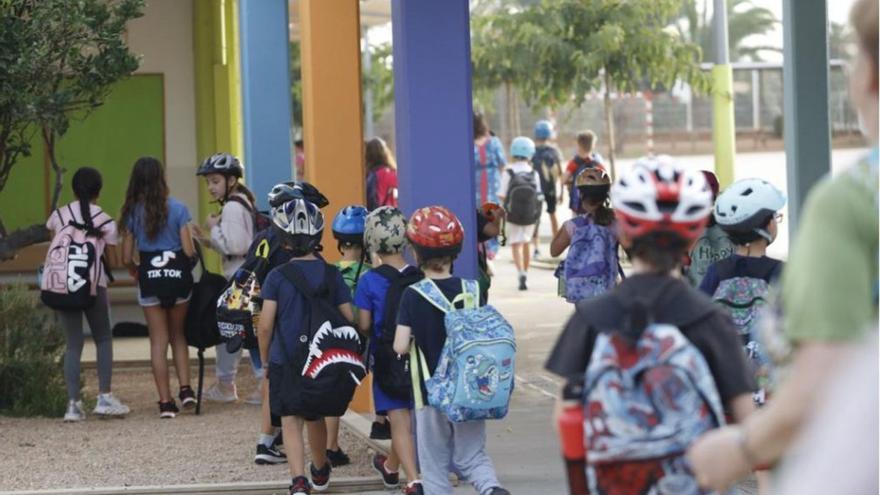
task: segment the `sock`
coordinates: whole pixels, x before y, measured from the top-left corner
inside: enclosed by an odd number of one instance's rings
[[[269,435],[261,433],[259,437],[258,444],[261,444],[267,447],[271,447],[274,441],[275,436],[273,435]]]
[[[387,458],[383,463],[383,467],[385,470],[387,472],[391,474],[395,474],[399,472],[399,470],[390,470],[388,467],[387,462]]]

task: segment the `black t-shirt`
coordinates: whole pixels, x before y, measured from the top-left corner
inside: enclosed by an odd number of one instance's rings
[[[763,279],[769,284],[774,283],[780,275],[783,267],[783,262],[766,256],[758,257],[750,257],[734,254],[729,257],[710,265],[700,285],[700,290],[710,296],[714,294],[722,280],[738,277],[745,277]]]
[[[644,301],[654,322],[676,325],[685,337],[702,353],[711,371],[722,401],[726,405],[735,397],[750,393],[756,389],[735,327],[727,315],[704,295],[687,285],[684,281],[665,276],[640,274],[629,277],[613,290],[595,298],[580,302],[555,345],[545,365],[546,369],[567,379],[582,379],[589,363],[598,331],[618,331],[625,328],[630,307],[636,299]]]

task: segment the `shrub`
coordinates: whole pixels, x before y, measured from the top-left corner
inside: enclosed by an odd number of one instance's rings
[[[63,414],[67,399],[63,373],[63,356],[65,339],[54,317],[40,302],[37,296],[29,291],[22,285],[0,286],[0,414],[16,416],[59,416]]]

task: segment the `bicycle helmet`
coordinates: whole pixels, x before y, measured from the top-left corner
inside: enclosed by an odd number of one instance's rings
[[[363,243],[365,227],[365,222],[368,212],[365,207],[358,205],[347,206],[337,213],[332,224],[332,232],[335,239],[345,243],[361,245]]]
[[[520,157],[529,160],[532,158],[535,153],[535,144],[530,138],[521,136],[513,139],[510,148],[510,153],[512,157]]]
[[[268,200],[271,208],[276,208],[293,199],[303,199],[312,203],[320,209],[325,207],[330,203],[327,199],[319,190],[309,183],[304,181],[287,181],[275,185],[268,194]]]
[[[302,198],[297,198],[283,204],[272,211],[272,222],[274,227],[281,235],[284,240],[296,253],[307,254],[320,249],[321,236],[324,228],[324,217],[316,205]]]
[[[673,162],[672,158],[666,155],[642,158],[611,187],[611,196],[620,230],[633,240],[655,233],[671,234],[687,242],[695,241],[705,228],[712,205],[712,193],[702,173],[698,171],[685,170]]]
[[[196,173],[197,176],[202,176],[210,174],[220,174],[226,176],[231,176],[239,178],[243,178],[243,167],[239,159],[232,154],[220,152],[210,156],[203,161]]]
[[[604,200],[608,195],[611,185],[610,179],[603,169],[595,167],[584,169],[575,179],[575,185],[581,197],[582,198],[597,199]]]
[[[440,206],[429,206],[416,210],[408,221],[406,236],[413,245],[421,260],[450,256],[454,257],[460,252],[464,238],[464,230],[458,218],[447,208]]]
[[[552,123],[547,120],[540,120],[535,123],[534,129],[534,133],[535,139],[546,140],[551,138],[554,132]]]
[[[771,243],[773,238],[765,228],[776,212],[783,208],[786,203],[786,199],[782,192],[769,182],[755,178],[751,178],[738,181],[729,186],[718,196],[714,210],[714,218],[718,225],[724,230],[731,233],[748,234],[756,234]],[[757,239],[757,237],[745,235],[743,240],[748,241],[748,236]]]
[[[406,218],[400,210],[391,206],[382,206],[369,213],[365,219],[364,236],[364,243],[368,252],[373,252],[381,254],[401,254],[407,244],[406,233],[407,225]]]

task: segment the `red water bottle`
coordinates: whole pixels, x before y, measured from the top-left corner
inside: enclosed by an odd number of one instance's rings
[[[589,495],[586,476],[586,451],[584,443],[584,422],[582,396],[583,392],[583,384],[579,382],[568,382],[563,389],[563,398],[562,411],[558,419],[558,425],[563,457],[565,462],[569,486],[569,494],[574,495]]]

